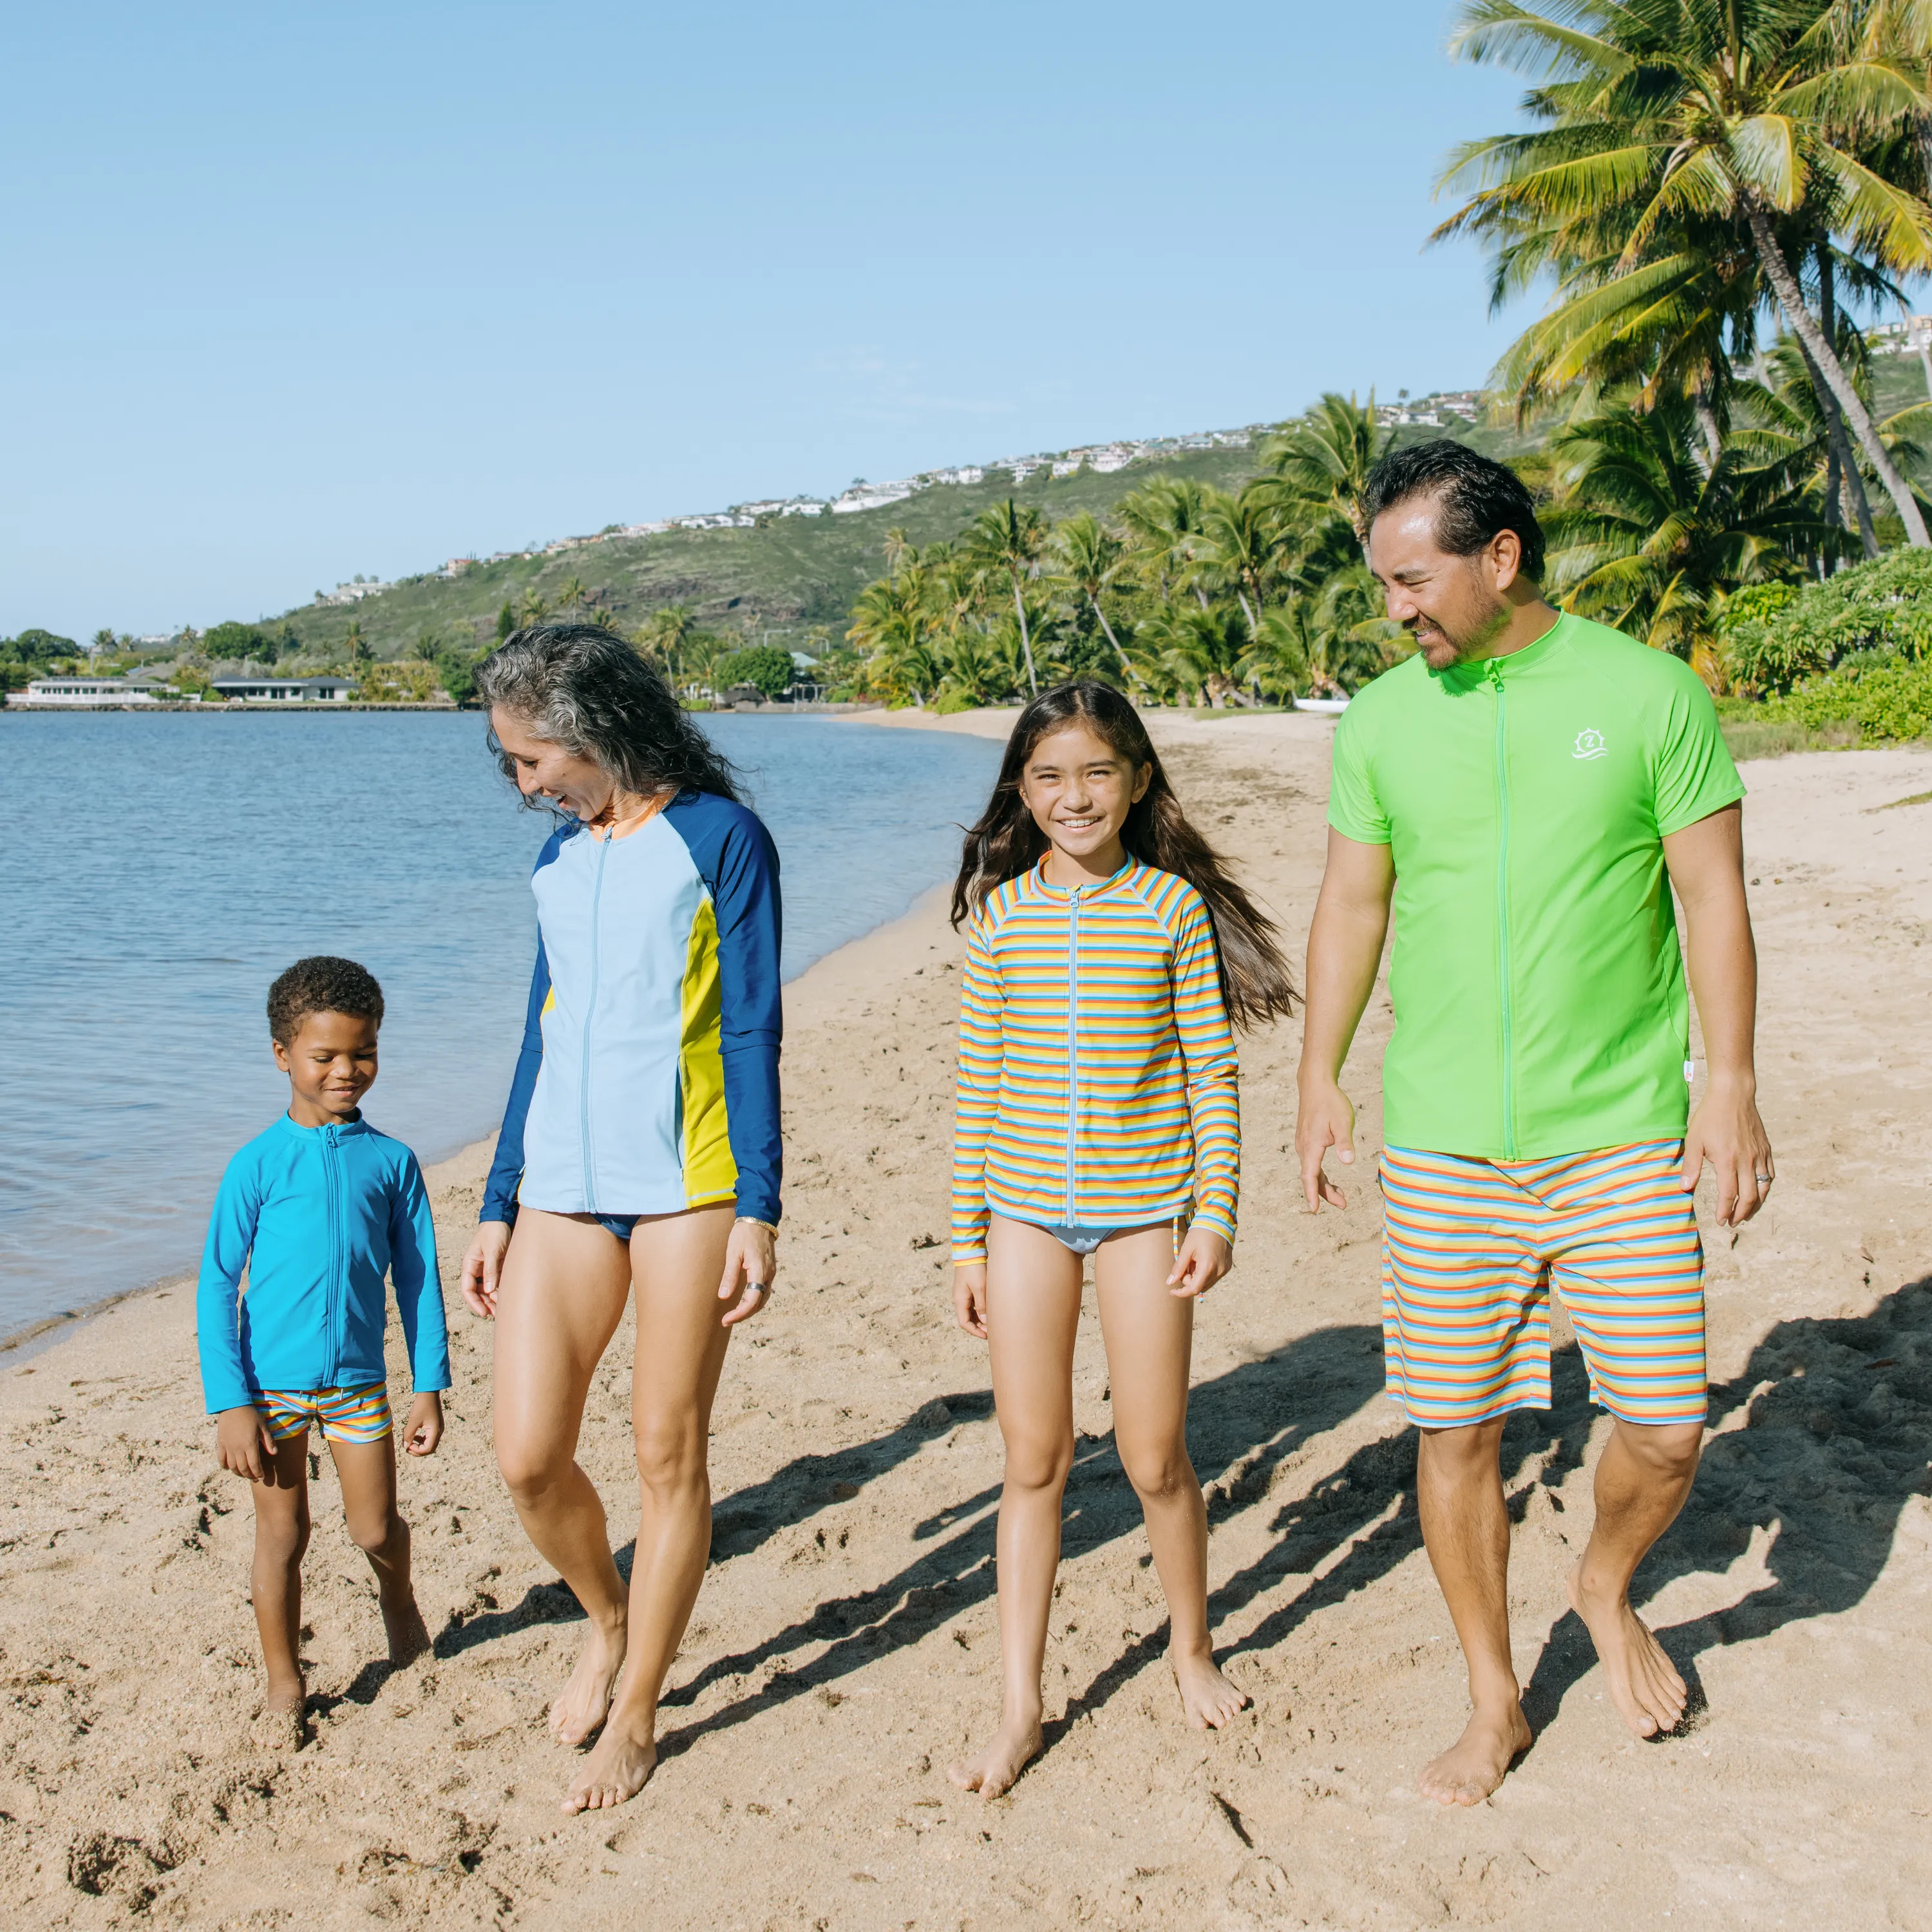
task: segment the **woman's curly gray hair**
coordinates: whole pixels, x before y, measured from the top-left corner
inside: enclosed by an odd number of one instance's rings
[[[736,800],[736,775],[680,704],[663,677],[621,638],[600,626],[578,622],[529,626],[512,632],[476,669],[477,689],[487,706],[512,713],[540,738],[592,760],[626,790],[641,796],[688,788]],[[514,766],[492,731],[489,740],[506,776],[515,779]]]

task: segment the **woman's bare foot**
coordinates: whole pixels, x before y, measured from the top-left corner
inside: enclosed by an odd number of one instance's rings
[[[606,1629],[593,1622],[568,1684],[551,1706],[549,1719],[551,1731],[560,1742],[573,1747],[584,1743],[604,1723],[625,1654],[626,1630],[622,1622]],[[643,1776],[650,1774],[647,1764]]]
[[[572,1782],[561,1809],[572,1815],[589,1810],[613,1808],[626,1802],[640,1791],[652,1774],[658,1758],[652,1728],[639,1732],[622,1724],[608,1724],[578,1775]]]
[[[1169,1660],[1190,1728],[1220,1728],[1250,1703],[1249,1696],[1226,1678],[1214,1663],[1210,1652],[1184,1653],[1170,1650]]]
[[[394,1611],[386,1605],[382,1610],[390,1664],[397,1670],[404,1668],[430,1648],[431,1639],[413,1596]]]
[[[948,1777],[955,1785],[965,1790],[977,1790],[988,1801],[998,1797],[1012,1787],[1027,1763],[1040,1752],[1043,1742],[1040,1716],[1036,1712],[1028,1718],[1003,1722],[992,1741],[974,1757],[949,1768]]]
[[[1653,1737],[1675,1729],[1686,1708],[1688,1693],[1684,1681],[1650,1630],[1630,1607],[1627,1594],[1620,1592],[1613,1600],[1588,1593],[1582,1585],[1580,1561],[1568,1576],[1568,1587],[1571,1604],[1590,1631],[1613,1702],[1629,1729],[1640,1738]]]
[[[1422,1793],[1442,1804],[1468,1806],[1480,1803],[1499,1786],[1514,1760],[1533,1742],[1532,1731],[1516,1700],[1490,1708],[1478,1708],[1456,1743],[1424,1767],[1419,1781]]]

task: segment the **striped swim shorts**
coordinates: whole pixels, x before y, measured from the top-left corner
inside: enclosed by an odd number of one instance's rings
[[[256,1405],[265,1417],[272,1438],[279,1442],[299,1434],[312,1424],[319,1425],[324,1439],[372,1444],[392,1434],[393,1423],[385,1384],[380,1382],[356,1388],[264,1391]]]
[[[1385,1203],[1382,1304],[1388,1394],[1414,1424],[1430,1430],[1490,1420],[1514,1408],[1550,1407],[1550,1292],[1553,1286],[1569,1316],[1588,1373],[1593,1399],[1619,1420],[1654,1425],[1705,1421],[1707,1406],[1702,1250],[1692,1196],[1681,1186],[1682,1142],[1652,1142],[1552,1158],[1501,1162],[1392,1147],[1384,1149],[1379,1177]]]

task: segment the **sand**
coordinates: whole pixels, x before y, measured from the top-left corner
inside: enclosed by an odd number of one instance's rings
[[[1340,1216],[1300,1214],[1292,1168],[1293,1027],[1246,1045],[1246,1208],[1238,1271],[1203,1310],[1191,1439],[1210,1498],[1216,1640],[1255,1708],[1217,1736],[1185,1730],[1162,1659],[1162,1614],[1135,1505],[1111,1448],[1105,1366],[1090,1324],[1076,1370],[1080,1440],[1048,1670],[1048,1749],[1010,1796],[990,1805],[952,1790],[943,1769],[994,1717],[998,1673],[990,1538],[1000,1463],[982,1350],[951,1324],[944,1233],[951,1041],[959,952],[936,903],[826,959],[790,989],[788,1208],[781,1293],[732,1349],[716,1418],[714,1563],[670,1688],[656,1778],[621,1812],[566,1820],[556,1809],[571,1763],[543,1724],[583,1628],[574,1606],[523,1540],[488,1451],[489,1330],[452,1301],[455,1386],[445,1450],[402,1478],[434,1657],[390,1676],[366,1567],[345,1535],[325,1464],[308,1568],[313,1738],[298,1752],[250,1743],[260,1672],[245,1592],[250,1516],[201,1413],[186,1285],[130,1298],[29,1357],[0,1355],[0,1916],[18,1928],[160,1922],[202,1926],[910,1927],[1923,1926],[1932,1923],[1932,1226],[1926,1131],[1932,1114],[1932,805],[1881,807],[1932,788],[1932,754],[1893,751],[1800,756],[1750,767],[1748,832],[1765,971],[1762,1094],[1782,1178],[1767,1212],[1711,1254],[1714,1431],[1692,1505],[1640,1576],[1640,1596],[1700,1698],[1683,1736],[1640,1745],[1620,1728],[1559,1582],[1590,1519],[1586,1467],[1600,1438],[1572,1351],[1558,1357],[1559,1406],[1509,1431],[1516,1641],[1538,1744],[1490,1804],[1444,1813],[1414,1794],[1414,1772],[1462,1722],[1460,1661],[1414,1526],[1412,1444],[1381,1396],[1372,1190]],[[1162,724],[1182,794],[1301,942],[1319,872],[1328,724],[1291,717]],[[582,1451],[621,1526],[632,1510],[623,1340],[593,1393]],[[481,1149],[436,1176],[447,1280],[476,1210]],[[1379,996],[1350,1072],[1368,1149],[1376,1143]]]

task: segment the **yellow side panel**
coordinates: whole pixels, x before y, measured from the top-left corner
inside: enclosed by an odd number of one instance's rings
[[[738,1172],[730,1150],[720,1046],[722,1006],[717,935],[713,907],[706,897],[692,923],[682,990],[680,1064],[682,1102],[682,1160],[687,1205],[695,1205],[734,1196]]]

